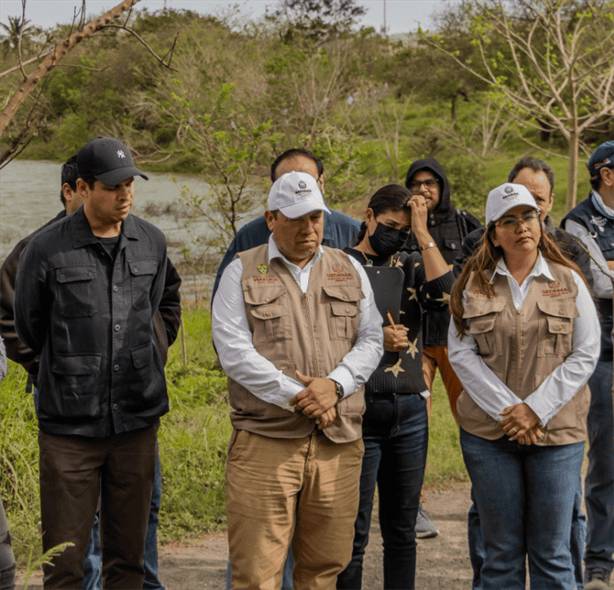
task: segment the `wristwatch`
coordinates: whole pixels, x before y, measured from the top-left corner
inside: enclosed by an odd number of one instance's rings
[[[339,382],[336,381],[331,379],[335,385],[336,389],[336,393],[338,397],[339,400],[343,400],[344,394],[342,386]]]

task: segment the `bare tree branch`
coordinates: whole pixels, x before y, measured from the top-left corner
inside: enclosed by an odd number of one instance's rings
[[[165,67],[173,71],[179,71],[175,68],[170,66],[170,63],[172,59],[173,53],[179,34],[179,33],[176,34],[171,50],[162,58],[160,58],[145,40],[141,37],[132,29],[128,28],[124,25],[118,25],[110,24],[100,28],[103,29],[114,28],[126,31],[136,37],[141,44],[148,50],[155,59]],[[169,53],[171,54],[169,59],[168,64],[163,61]]]
[[[125,0],[118,5],[70,36],[56,47],[44,60],[24,81],[9,99],[4,109],[0,114],[0,134],[3,134],[19,108],[48,72],[52,70],[64,56],[85,39],[108,24],[140,0]]]

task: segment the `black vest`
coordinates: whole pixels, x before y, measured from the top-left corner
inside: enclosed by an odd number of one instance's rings
[[[614,260],[614,221],[607,218],[594,206],[591,195],[580,203],[565,216],[561,223],[564,228],[567,220],[573,221],[585,227],[602,252],[605,260]],[[612,334],[613,320],[612,299],[596,299],[595,300],[600,317],[601,329],[601,348],[600,361],[612,362],[613,356]]]

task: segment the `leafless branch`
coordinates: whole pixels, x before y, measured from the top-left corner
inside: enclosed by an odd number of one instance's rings
[[[22,0],[22,14],[19,34],[18,39],[17,48],[19,63],[22,74],[25,80],[27,77],[22,62],[21,45],[23,33],[25,26],[26,2],[26,0]]]
[[[170,66],[170,63],[172,59],[172,52],[175,47],[179,33],[175,37],[173,45],[171,49],[171,54],[167,65],[164,60],[168,54],[168,53],[162,58],[160,58],[145,40],[141,37],[133,30],[129,28],[124,25],[119,25],[109,24],[102,27],[100,29],[114,28],[126,31],[136,37],[141,44],[148,50],[155,59],[165,67],[173,71],[179,71],[175,68]]]

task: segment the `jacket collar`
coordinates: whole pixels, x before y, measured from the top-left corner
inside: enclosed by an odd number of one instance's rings
[[[74,249],[92,244],[96,244],[99,242],[98,237],[94,235],[85,214],[82,206],[69,217],[72,227],[71,229]],[[138,240],[138,233],[133,216],[130,213],[122,223],[120,238],[120,249],[126,246],[129,240]]]

